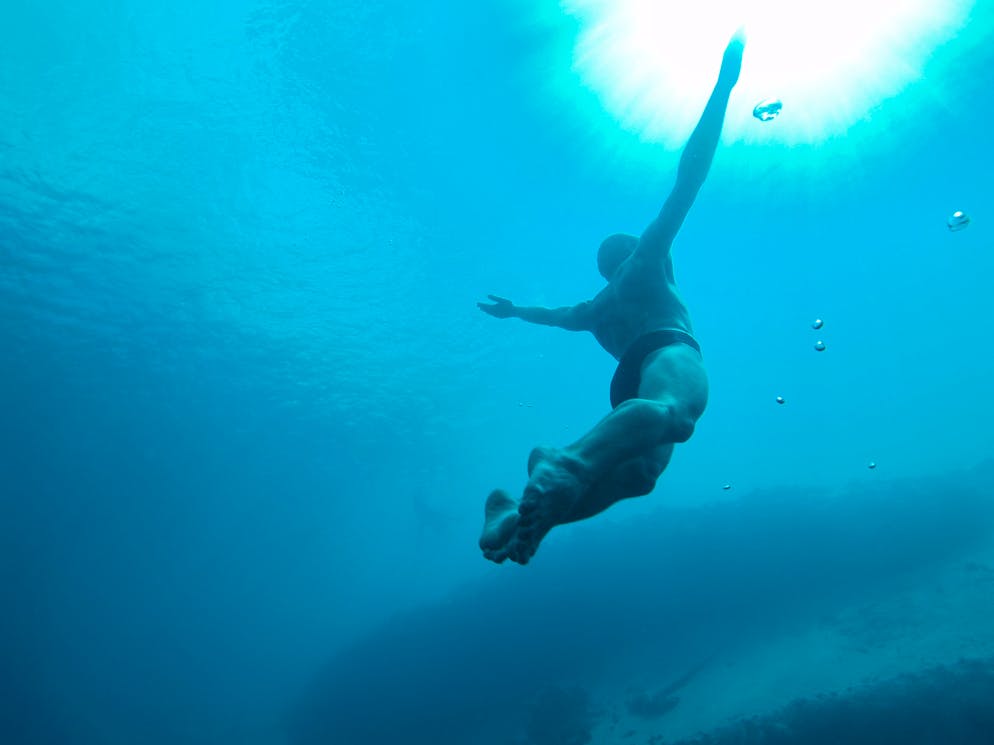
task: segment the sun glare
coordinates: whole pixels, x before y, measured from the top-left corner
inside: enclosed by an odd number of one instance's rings
[[[638,133],[642,139],[679,146],[694,125],[716,77],[724,45],[737,27],[744,26],[748,37],[742,74],[735,96],[750,107],[764,99],[778,99],[783,102],[782,116],[763,125],[749,116],[728,118],[725,129],[726,140],[771,140],[785,143],[816,142],[842,134],[884,101],[921,77],[926,63],[936,47],[956,35],[968,19],[974,0],[902,0],[898,4],[869,0],[705,0],[562,0],[561,8],[580,23],[572,69],[623,127]]]

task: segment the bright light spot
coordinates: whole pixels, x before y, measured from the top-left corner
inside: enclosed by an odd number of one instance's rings
[[[696,122],[716,78],[724,45],[737,27],[744,26],[748,36],[741,78],[732,99],[748,109],[746,116],[727,116],[725,139],[791,142],[818,142],[845,132],[852,124],[869,116],[873,108],[917,79],[935,48],[955,35],[968,19],[974,0],[903,0],[893,3],[874,0],[686,0],[560,0],[563,11],[579,19],[582,27],[574,51],[574,72],[597,94],[605,108],[627,128],[639,132],[644,139],[680,146]],[[783,101],[782,116],[763,126],[748,113],[764,98]]]

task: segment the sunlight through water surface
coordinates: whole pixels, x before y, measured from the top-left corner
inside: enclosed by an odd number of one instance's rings
[[[662,2],[650,0],[562,0],[561,9],[579,23],[572,68],[584,86],[592,91],[606,111],[641,139],[678,147],[686,138],[714,81],[724,43],[738,26],[744,26],[749,39],[742,75],[736,94],[752,105],[766,99],[781,99],[784,112],[775,122],[759,123],[751,117],[730,117],[725,126],[725,141],[771,140],[788,144],[816,143],[845,133],[853,124],[870,117],[874,108],[920,78],[937,47],[954,37],[968,22],[974,0],[904,0],[900,3],[877,3],[864,0],[839,0],[829,3],[800,0],[696,0],[692,2]]]

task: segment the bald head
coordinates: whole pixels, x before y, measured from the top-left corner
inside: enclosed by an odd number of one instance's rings
[[[619,267],[635,250],[639,241],[638,237],[630,234],[619,233],[610,236],[601,243],[597,258],[598,270],[604,278],[610,281]]]

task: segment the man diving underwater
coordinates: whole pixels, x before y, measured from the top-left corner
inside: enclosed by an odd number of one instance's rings
[[[708,382],[699,347],[694,337],[688,310],[676,290],[670,248],[708,173],[716,150],[729,98],[739,76],[746,38],[740,29],[726,46],[716,85],[681,157],[675,185],[660,211],[641,236],[615,234],[602,241],[597,257],[598,269],[609,284],[591,300],[559,309],[519,306],[506,299],[490,294],[491,303],[477,303],[481,310],[498,318],[515,318],[574,331],[590,331],[605,350],[620,361],[610,387],[612,411],[575,443],[560,449],[535,447],[528,460],[529,480],[519,501],[500,489],[492,492],[486,500],[484,527],[479,543],[485,557],[499,564],[508,559],[526,565],[554,526],[590,518],[623,499],[649,494],[671,458],[675,443],[687,442],[705,408],[708,396]]]

